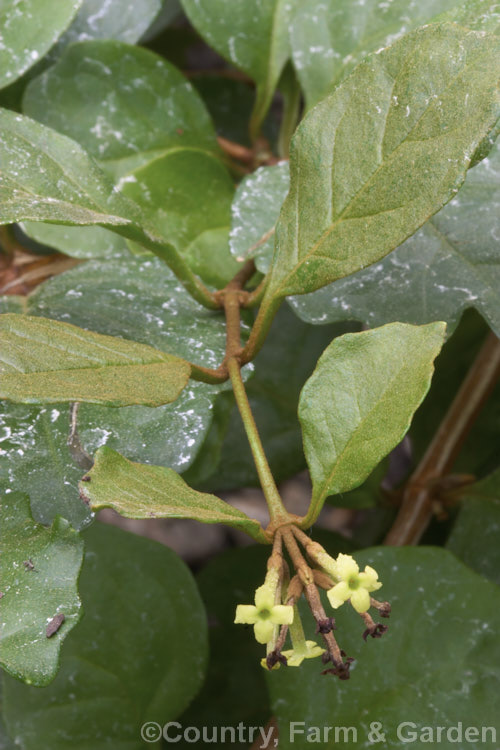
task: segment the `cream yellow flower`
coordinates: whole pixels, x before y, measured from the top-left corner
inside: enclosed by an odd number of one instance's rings
[[[378,574],[372,567],[366,566],[364,572],[360,572],[357,563],[351,556],[340,553],[335,562],[335,577],[339,582],[328,591],[327,595],[331,606],[335,609],[341,606],[345,601],[350,600],[352,605],[357,612],[362,613],[366,612],[370,606],[370,593],[379,589],[383,585],[378,580]]]
[[[287,660],[287,666],[293,666],[297,667],[300,666],[304,659],[313,658],[320,656],[324,653],[325,649],[321,648],[315,641],[306,640],[296,645],[293,649],[282,652],[282,654]]]
[[[236,609],[235,623],[240,624],[252,624],[254,627],[255,638],[259,643],[266,644],[273,638],[274,626],[286,624],[290,625],[293,621],[293,606],[276,604],[273,588],[265,583],[255,591],[255,605],[238,605]]]

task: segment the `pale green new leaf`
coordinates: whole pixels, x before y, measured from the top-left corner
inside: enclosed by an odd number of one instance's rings
[[[206,523],[222,523],[241,529],[260,542],[266,541],[262,528],[259,522],[250,518],[244,513],[212,495],[199,492],[193,489],[172,469],[159,466],[131,462],[112,449],[105,446],[97,451],[93,468],[80,483],[80,494],[94,512],[106,507],[112,508],[123,516],[136,519],[153,518],[190,518]]]
[[[327,496],[351,490],[360,485],[377,465],[401,440],[407,432],[413,415],[428,391],[433,371],[433,361],[441,349],[445,333],[445,323],[434,323],[420,327],[396,323],[360,333],[347,334],[334,340],[321,356],[314,372],[302,389],[298,411],[303,433],[304,449],[313,484],[312,502],[306,519],[313,523],[320,511]]]
[[[82,0],[24,0],[16,2],[12,0],[0,0],[0,88],[12,83],[44,56],[68,26],[82,4]]]
[[[453,197],[462,183],[474,152],[495,124],[499,109],[497,82],[500,67],[499,40],[449,24],[423,27],[401,39],[391,47],[369,57],[328,97],[315,107],[301,123],[293,140],[290,165],[291,187],[277,226],[277,248],[267,293],[267,302],[288,295],[310,292],[375,262],[400,244]]]
[[[174,401],[186,385],[190,375],[190,367],[186,361],[146,345],[115,337],[90,332],[72,325],[41,318],[12,314],[5,314],[0,317],[0,397],[17,402],[37,404],[71,401],[98,403],[110,406],[125,406],[135,404],[158,406]]]
[[[262,0],[258,2],[248,2],[248,0],[211,0],[207,3],[196,0],[182,0],[183,7],[190,21],[211,46],[237,67],[246,73],[256,82],[257,94],[250,125],[251,133],[256,136],[268,109],[280,76],[289,54],[288,27],[288,0]]]
[[[58,669],[60,648],[64,639],[80,619],[80,602],[77,591],[77,581],[83,557],[83,542],[77,532],[62,517],[57,517],[50,528],[38,524],[32,519],[28,497],[18,492],[4,493],[0,506],[1,534],[0,578],[2,590],[0,636],[1,640],[0,663],[3,669],[18,679],[32,685],[43,686],[53,679]],[[47,627],[56,615],[64,615],[64,621],[53,635],[47,637]]]
[[[95,158],[101,160],[117,160],[144,152],[156,152],[172,148],[193,146],[217,151],[215,133],[208,113],[197,91],[172,64],[150,51],[118,41],[82,41],[70,46],[55,65],[30,82],[23,97],[23,110],[26,115],[77,141]]]

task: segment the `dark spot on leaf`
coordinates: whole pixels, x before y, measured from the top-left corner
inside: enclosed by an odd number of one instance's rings
[[[61,613],[54,616],[50,621],[47,626],[46,631],[46,637],[51,638],[58,631],[65,620],[65,615]]]

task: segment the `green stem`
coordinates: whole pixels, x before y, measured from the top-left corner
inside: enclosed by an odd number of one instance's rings
[[[245,364],[253,360],[260,350],[267,336],[272,323],[277,312],[283,300],[282,298],[273,298],[266,304],[265,296],[264,301],[260,308],[251,331],[250,335],[241,357],[241,363]]]
[[[152,251],[155,255],[165,262],[182,284],[188,293],[201,305],[212,310],[219,310],[220,307],[213,294],[193,272],[187,263],[174,246],[156,239],[145,231],[132,225],[114,227],[114,231]]]
[[[283,504],[265,455],[263,447],[247,396],[241,375],[239,361],[235,358],[231,358],[227,363],[229,373],[236,401],[245,429],[261,484],[267,503],[272,523],[290,523],[290,517]]]

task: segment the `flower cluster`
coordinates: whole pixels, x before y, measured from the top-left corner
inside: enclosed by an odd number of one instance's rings
[[[379,602],[370,596],[382,586],[375,569],[367,565],[362,572],[352,556],[340,553],[335,560],[318,544],[312,541],[296,527],[288,527],[277,533],[264,584],[256,590],[254,605],[237,605],[235,623],[253,624],[256,640],[267,647],[266,657],[261,662],[266,669],[276,669],[283,665],[299,667],[305,659],[321,657],[324,664],[329,666],[322,673],[335,674],[341,679],[348,679],[352,660],[340,649],[333,634],[336,629],[335,619],[326,615],[317,587],[325,589],[329,604],[336,610],[346,602],[350,602],[355,611],[360,615],[365,625],[363,637],[379,638],[387,630],[387,626],[375,622],[367,611],[373,606],[383,618],[390,615],[390,605],[386,602]],[[315,641],[306,639],[297,604],[303,593],[316,621],[316,631],[324,641],[324,648]],[[283,541],[296,571],[295,575],[290,578],[288,565],[281,554]],[[299,542],[304,548],[310,563],[306,561],[299,547]],[[291,640],[292,649],[284,649],[288,635]]]

